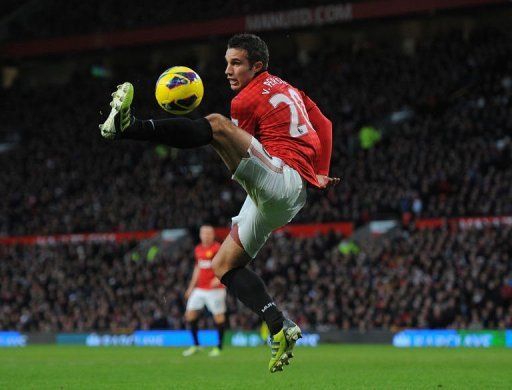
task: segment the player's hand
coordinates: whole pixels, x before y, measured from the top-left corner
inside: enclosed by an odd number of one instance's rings
[[[219,287],[221,283],[219,279],[217,278],[215,278],[211,280],[210,285],[211,288],[215,288]]]
[[[185,299],[188,300],[192,292],[192,289],[188,288],[190,289],[187,289],[184,295]]]
[[[339,183],[341,179],[336,177],[329,177],[325,175],[316,175],[321,189],[326,189],[336,185]]]

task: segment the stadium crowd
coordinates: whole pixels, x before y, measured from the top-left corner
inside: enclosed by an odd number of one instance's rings
[[[434,328],[504,328],[512,326],[512,226],[464,230],[410,230],[370,253],[363,251],[356,255],[342,255],[338,249],[339,238],[334,234],[301,239],[291,238],[285,235],[274,235],[253,264],[285,311],[305,329],[327,330],[336,328],[369,330],[376,329],[394,330],[405,327]],[[3,303],[0,309],[0,329],[17,329],[21,331],[98,331],[115,332],[142,329],[184,329],[184,294],[193,268],[192,245],[190,240],[178,250],[163,252],[151,261],[130,256],[131,245],[82,243],[51,246],[0,247],[0,298]],[[228,303],[230,327],[234,329],[255,329],[259,324],[258,318],[230,297]],[[203,317],[201,327],[213,327],[212,317]]]
[[[397,48],[374,47],[355,51],[350,48],[328,45],[310,54],[311,60],[291,61],[278,53],[272,57],[271,70],[308,92],[334,123],[334,145],[331,173],[342,177],[342,185],[326,194],[310,189],[308,205],[297,217],[296,222],[317,222],[351,220],[360,223],[383,217],[398,218],[405,213],[426,217],[512,214],[512,146],[509,134],[512,127],[512,42],[508,34],[486,30],[474,32],[466,41],[458,32],[418,44],[415,54],[407,55]],[[37,90],[22,83],[6,91],[5,127],[24,131],[21,145],[0,155],[0,186],[8,190],[0,201],[0,234],[11,235],[67,233],[71,232],[139,230],[194,226],[206,219],[226,226],[237,212],[245,195],[232,180],[218,157],[208,148],[184,152],[129,141],[113,143],[101,139],[96,126],[107,113],[108,95],[115,81],[94,79],[86,73],[75,75],[70,83]],[[217,111],[228,115],[229,91],[223,79],[222,56],[219,52],[219,58],[205,69],[206,98],[196,115]],[[124,76],[137,74],[135,112],[141,115],[163,115],[148,107],[155,107],[151,89],[154,72],[129,68],[118,71]],[[359,130],[368,123],[382,132],[382,140],[369,150],[359,146]],[[24,111],[27,106],[31,107],[30,116]]]

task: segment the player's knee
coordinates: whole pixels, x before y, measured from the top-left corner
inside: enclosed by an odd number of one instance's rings
[[[210,124],[212,128],[213,137],[215,138],[224,137],[228,135],[233,129],[233,125],[231,121],[227,118],[220,114],[215,113],[207,116],[206,117]]]
[[[214,316],[214,320],[217,325],[222,325],[224,324],[226,319],[224,314],[218,314]]]
[[[196,313],[188,311],[186,311],[185,314],[185,320],[188,322],[192,322],[196,320],[197,318],[197,317]]]

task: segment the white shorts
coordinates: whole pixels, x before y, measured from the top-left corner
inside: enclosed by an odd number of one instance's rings
[[[226,289],[224,288],[208,289],[194,288],[187,302],[186,311],[197,311],[202,310],[206,305],[207,309],[214,315],[226,313]]]
[[[232,234],[234,239],[239,241],[248,255],[254,258],[269,237],[272,231],[290,222],[306,203],[306,190],[304,181],[297,171],[287,165],[279,158],[270,156],[258,140],[253,137],[248,151],[249,157],[242,159],[233,176],[236,181],[242,185],[248,195],[238,215],[232,219]]]

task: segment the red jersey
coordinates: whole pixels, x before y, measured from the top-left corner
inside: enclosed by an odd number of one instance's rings
[[[267,72],[263,72],[256,77],[231,100],[231,118],[235,124],[255,137],[272,156],[278,157],[295,170],[307,181],[313,185],[320,187],[316,176],[319,171],[317,165],[318,157],[322,151],[319,138],[308,117],[308,112],[311,108],[316,106],[306,95],[278,77],[272,75]]]
[[[216,278],[212,269],[212,260],[215,255],[218,251],[220,247],[220,243],[216,242],[209,246],[204,246],[200,244],[195,247],[194,254],[197,267],[198,265],[199,271],[198,277],[195,288],[208,289],[212,289],[211,284],[212,280]],[[225,287],[221,284],[215,288],[223,288]]]

